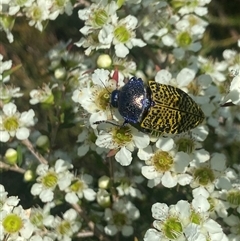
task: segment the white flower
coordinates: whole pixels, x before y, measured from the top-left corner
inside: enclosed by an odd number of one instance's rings
[[[218,186],[219,189],[222,183],[217,180],[220,180],[223,175],[224,177],[224,172],[226,168],[226,158],[223,154],[215,153],[214,153],[211,158],[209,164],[207,161],[201,160],[195,160],[191,161],[190,166],[188,170],[189,173],[192,173],[193,178],[191,184],[190,184],[192,188],[196,188],[196,187],[200,186],[204,187],[207,191],[211,193],[214,189],[215,186]]]
[[[21,8],[26,7],[30,7],[34,1],[35,0],[25,0],[21,1],[17,0],[11,0],[9,4],[9,11],[8,11],[10,15],[14,15],[18,13],[19,12]]]
[[[121,165],[126,166],[130,165],[132,160],[132,153],[135,147],[138,148],[144,148],[149,145],[150,140],[148,135],[141,132],[132,127],[133,126],[127,125],[129,126],[121,126],[109,128],[109,130],[107,131],[100,131],[96,141],[96,144],[101,147],[112,149],[116,150],[116,154],[115,157],[116,161],[120,163]]]
[[[186,201],[179,201],[176,206],[172,204],[169,208],[166,204],[162,203],[156,203],[152,205],[152,216],[156,219],[153,224],[153,225],[156,229],[155,231],[152,229],[147,230],[146,235],[145,233],[144,241],[147,241],[158,240],[158,238],[161,238],[161,240],[170,240],[168,239],[181,240],[184,236],[184,226],[188,224],[190,220],[190,206],[188,202]]]
[[[132,223],[133,221],[139,218],[140,214],[138,209],[129,201],[125,201],[121,199],[113,203],[112,209],[108,208],[105,209],[105,220],[109,223],[104,228],[105,233],[113,237],[116,233],[121,231],[122,235],[126,237],[131,235],[133,234],[133,230]]]
[[[229,92],[226,96],[222,102],[225,103],[229,101],[230,99],[232,103],[236,105],[240,105],[240,74],[239,74],[235,76],[232,80],[230,87]]]
[[[3,30],[6,34],[8,40],[11,44],[14,40],[13,35],[11,32],[12,29],[14,25],[15,18],[8,17],[8,13],[5,12],[5,13],[2,14],[2,9],[3,11],[3,12],[7,10],[6,9],[8,6],[8,1],[1,1],[0,10],[1,14],[0,23],[0,29],[1,33]],[[5,81],[7,81],[9,80],[8,77],[7,77]],[[1,81],[1,77],[0,79]]]
[[[44,83],[42,89],[38,89],[38,90],[35,89],[31,90],[30,95],[31,98],[29,102],[30,102],[30,104],[34,105],[38,103],[53,104],[54,102],[54,97],[52,93],[52,89],[57,87],[58,85],[59,84],[55,84],[50,88],[49,89],[49,85],[45,84]]]
[[[77,220],[78,216],[77,212],[73,209],[69,209],[63,214],[63,218],[57,217],[54,220],[53,224],[55,232],[54,233],[56,237],[56,240],[72,241],[73,236],[81,227],[81,222],[80,222]]]
[[[99,120],[107,120],[111,113],[110,108],[110,97],[113,90],[116,89],[117,85],[116,81],[110,78],[110,73],[108,70],[100,69],[96,69],[92,75],[92,79],[93,85],[89,84],[92,82],[88,82],[88,87],[82,86],[78,89],[74,91],[72,98],[74,102],[80,103],[83,108],[89,113],[91,114],[90,118],[90,123],[94,129],[98,126],[92,123]],[[119,86],[123,86],[123,80],[118,81]]]
[[[50,11],[49,11],[52,4],[51,1],[40,0],[36,0],[34,3],[29,6],[24,6],[26,7],[22,10],[26,13],[27,18],[29,18],[30,19],[29,24],[31,26],[35,26],[40,31],[44,30],[43,29],[43,27],[42,22],[48,19],[49,19],[50,15]]]
[[[3,236],[8,237],[9,240],[17,240],[18,237],[23,237],[26,241],[26,239],[30,238],[34,230],[34,226],[31,223],[25,211],[22,207],[23,206],[18,206],[13,209],[11,213],[5,212],[7,211],[1,211],[0,214],[0,240],[4,240]]]
[[[17,197],[13,196],[8,197],[7,195],[9,194],[5,191],[5,190],[4,186],[0,184],[0,204],[1,202],[0,208],[0,212],[3,211],[7,211],[5,212],[10,213],[13,209],[13,208],[17,206],[19,202],[19,199]]]
[[[44,202],[50,202],[53,200],[54,196],[54,191],[57,185],[61,191],[65,190],[71,183],[73,176],[74,175],[67,170],[72,168],[71,164],[62,160],[63,159],[58,159],[56,162],[54,167],[49,167],[49,166],[45,164],[41,164],[37,166],[36,173],[38,174],[37,183],[34,184],[31,189],[31,193],[34,195],[39,195],[39,198]]]
[[[186,201],[180,200],[176,205],[172,205],[168,207],[165,203],[155,203],[152,207],[152,216],[156,219],[152,225],[156,228],[155,232],[153,229],[149,229],[145,235],[144,240],[145,241],[159,240],[156,238],[161,238],[161,240],[187,240],[195,240],[193,241],[207,240],[208,237],[211,237],[211,240],[216,240],[227,241],[226,237],[221,227],[213,220],[209,218],[209,214],[208,212],[210,205],[205,197],[200,195],[195,197],[191,205]]]
[[[171,85],[175,87],[179,88],[185,91],[186,92],[188,92],[186,87],[194,80],[195,76],[195,71],[189,68],[183,68],[178,74],[176,78],[177,79],[172,78],[172,74],[167,70],[163,69],[163,70],[158,71],[155,77],[155,81],[158,83],[162,84]]]
[[[133,15],[129,15],[123,19],[118,20],[116,13],[118,6],[114,1],[109,4],[105,1],[101,1],[98,5],[93,3],[90,8],[81,10],[79,10],[78,14],[81,19],[85,20],[85,26],[79,30],[86,37],[79,39],[81,40],[75,44],[78,46],[82,46],[88,49],[84,52],[88,55],[95,49],[110,48],[111,44],[115,45],[115,50],[117,57],[124,58],[129,53],[129,49],[135,46],[143,47],[143,46],[147,45],[140,39],[135,38],[135,30],[137,26],[138,20]]]
[[[116,2],[110,2],[108,5],[108,1],[102,1],[97,4],[91,4],[89,8],[85,8],[78,11],[78,17],[83,20],[85,20],[85,27],[82,28],[86,28],[87,25],[87,32],[85,29],[83,32],[81,28],[80,30],[82,33],[87,34],[95,29],[97,29],[101,28],[106,24],[110,23],[112,18],[116,18],[116,11],[118,8]]]
[[[49,17],[51,20],[55,20],[58,16],[60,14],[67,13],[65,14],[70,15],[72,14],[72,10],[73,8],[72,4],[70,0],[65,0],[61,1],[55,0],[52,3],[52,5],[50,10],[51,12]]]
[[[20,91],[20,87],[9,86],[5,85],[1,85],[0,88],[0,99],[1,99],[7,102],[11,100],[13,98],[18,98],[24,95],[23,94],[23,93],[18,92]]]
[[[135,198],[142,199],[143,198],[143,194],[141,192],[137,187],[139,187],[135,184],[139,184],[143,182],[144,178],[141,176],[134,175],[132,176],[128,176],[124,168],[123,168],[118,171],[114,173],[114,178],[116,186],[119,196],[131,195],[130,196]],[[140,169],[138,166],[134,165],[130,167],[132,167],[132,170],[136,171],[136,170]]]
[[[78,11],[78,15],[80,19],[85,20],[85,26],[79,30],[85,37],[81,38],[77,43],[75,43],[78,47],[82,46],[87,49],[85,50],[85,54],[88,55],[94,50],[110,48],[111,44],[112,38],[110,33],[106,35],[106,31],[112,28],[110,24],[113,19],[117,19],[116,11],[118,6],[113,0],[109,5],[107,1],[101,1],[97,4],[91,4],[90,8],[86,8]],[[104,30],[105,25],[109,26]]]
[[[72,184],[67,187],[65,191],[66,192],[65,199],[68,202],[72,204],[75,204],[79,202],[79,199],[81,199],[84,197],[86,200],[91,201],[95,200],[96,196],[96,192],[93,189],[89,188],[89,186],[92,182],[92,178],[90,175],[86,174],[82,174],[78,179],[77,177],[72,180]]]
[[[149,181],[148,186],[152,187],[157,185],[161,182],[163,186],[170,188],[175,186],[179,183],[181,185],[185,185],[189,184],[192,178],[191,176],[185,173],[189,164],[190,160],[189,156],[183,152],[176,152],[174,143],[173,139],[169,138],[160,138],[153,147],[149,146],[144,149],[139,149],[138,153],[138,157],[143,160],[145,160],[146,166],[142,166],[142,173]]]
[[[114,28],[112,30],[113,32],[111,33],[111,31],[107,30],[108,33],[113,35],[113,43],[115,46],[115,52],[117,57],[124,58],[129,53],[129,49],[133,48],[135,46],[142,47],[146,45],[147,44],[140,39],[135,38],[135,30],[137,26],[138,21],[137,18],[131,15],[129,15],[123,19],[119,21],[116,20],[118,19],[114,19],[113,24]]]
[[[39,208],[33,208],[31,209],[30,220],[33,225],[40,230],[41,230],[43,226],[44,226],[48,227],[53,228],[53,226],[54,216],[50,214],[51,209],[55,207],[55,204],[52,202],[47,202],[49,203],[45,204],[43,208],[37,207]]]
[[[209,74],[212,78],[215,83],[218,84],[226,80],[226,75],[227,74],[223,73],[227,68],[228,65],[226,61],[217,62],[213,63],[213,62],[201,56],[199,56],[198,59],[201,70],[206,74]]]
[[[18,113],[16,105],[10,102],[10,103],[4,105],[3,108],[3,112],[1,116],[0,114],[0,141],[2,142],[6,142],[12,137],[16,136],[16,138],[20,140],[24,140],[28,138],[30,134],[30,131],[27,127],[34,125],[34,116],[35,114],[33,110],[31,109],[22,113]]]
[[[101,154],[107,149],[99,147],[93,142],[95,135],[96,130],[94,130],[89,127],[84,127],[81,132],[78,136],[77,144],[78,143],[80,143],[78,149],[77,148],[78,156],[81,156],[79,157],[86,155],[89,150],[95,151],[96,153],[100,155]]]
[[[186,0],[180,0],[178,4],[180,4],[181,8],[178,10],[179,14],[183,15],[191,13],[194,13],[200,16],[203,16],[207,14],[208,12],[208,11],[207,7],[203,7],[206,5],[210,3],[212,1],[210,0],[203,0],[195,2],[194,3],[190,0],[184,1]]]

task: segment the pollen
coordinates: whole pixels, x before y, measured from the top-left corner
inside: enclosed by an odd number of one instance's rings
[[[18,129],[19,125],[18,118],[16,116],[12,116],[7,118],[6,118],[3,123],[4,129],[10,132],[12,131],[16,131]]]
[[[152,160],[153,166],[154,166],[156,171],[160,172],[164,172],[168,171],[171,167],[173,163],[173,159],[168,152],[163,151],[159,151],[153,156]]]

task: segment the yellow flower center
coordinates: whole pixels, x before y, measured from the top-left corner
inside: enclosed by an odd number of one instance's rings
[[[198,213],[193,210],[191,214],[190,221],[191,219],[191,222],[196,224],[199,225],[201,224],[202,220],[201,216],[198,214],[200,213]]]
[[[232,204],[238,206],[240,205],[240,191],[238,190],[231,190],[233,191],[229,191],[227,195],[227,201]]]
[[[126,224],[126,220],[127,218],[125,214],[123,213],[114,213],[113,216],[113,221],[116,226],[121,227]]]
[[[188,32],[184,32],[180,34],[177,36],[177,39],[179,46],[183,47],[187,47],[188,46],[192,43],[192,39],[189,33]]]
[[[156,171],[161,172],[165,172],[171,169],[172,163],[173,165],[173,160],[172,156],[170,156],[168,152],[162,151],[158,151],[152,158],[152,163],[154,166]]]
[[[128,143],[132,140],[132,135],[130,131],[129,127],[126,126],[122,126],[124,127],[114,128],[113,133],[113,137],[114,143],[115,141],[118,145],[123,146]]]
[[[19,125],[18,118],[16,116],[12,116],[7,118],[6,118],[3,123],[4,129],[10,132],[12,131],[16,131],[18,129]]]
[[[197,180],[200,185],[205,186],[209,183],[213,182],[214,178],[215,178],[214,175],[213,171],[210,168],[204,167],[197,169],[194,174],[194,179]]]
[[[82,181],[78,180],[75,181],[75,183],[74,181],[70,187],[71,190],[76,193],[77,192],[82,191],[84,188],[84,183]]]
[[[107,12],[103,9],[98,9],[98,10],[94,12],[93,16],[92,20],[93,18],[93,24],[94,22],[95,26],[100,27],[102,27],[106,22],[107,24],[108,16]]]
[[[116,29],[115,27],[114,34],[115,37],[119,42],[124,43],[128,42],[131,37],[131,35],[127,28],[124,26],[118,26]]]
[[[4,219],[2,223],[2,227],[3,226],[5,231],[10,234],[18,232],[23,226],[23,224],[22,220],[18,215],[14,214],[11,214],[7,215]]]
[[[63,235],[68,234],[70,232],[71,228],[71,226],[69,222],[67,221],[63,221],[58,227],[58,232]]]
[[[105,110],[109,107],[110,99],[110,92],[106,89],[102,89],[98,95],[98,96],[95,101],[96,104],[100,110]]]
[[[186,138],[182,138],[178,140],[177,139],[176,143],[178,147],[178,152],[182,152],[181,151],[186,153],[190,153],[188,154],[192,153],[195,147],[194,141],[190,139]]]
[[[56,186],[58,179],[57,175],[54,173],[50,172],[48,173],[44,176],[42,180],[42,184],[47,188],[54,188]]]
[[[165,235],[167,238],[172,240],[176,239],[181,235],[183,230],[182,227],[181,222],[175,217],[171,217],[167,219],[163,226],[163,231]]]

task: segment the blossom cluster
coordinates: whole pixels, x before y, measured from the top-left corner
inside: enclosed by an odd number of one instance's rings
[[[66,13],[70,18],[75,12],[82,25],[79,29],[79,42],[61,42],[47,52],[49,76],[48,81],[40,81],[36,88],[30,89],[28,97],[25,90],[12,84],[11,78],[22,66],[14,64],[14,60],[6,60],[0,53],[0,108],[0,141],[5,152],[0,164],[1,169],[12,170],[24,174],[24,180],[29,183],[35,204],[30,210],[24,210],[17,196],[8,196],[5,186],[0,185],[0,240],[54,241],[96,236],[100,239],[112,240],[132,236],[137,239],[146,241],[159,240],[192,240],[235,241],[240,240],[240,166],[239,162],[240,124],[240,39],[236,44],[236,49],[224,49],[221,60],[212,60],[199,52],[204,48],[201,41],[209,23],[207,19],[210,0],[192,1],[167,1],[163,0],[135,1],[81,1],[31,0],[19,1],[4,0],[1,6],[0,29],[6,32],[9,43],[14,40],[11,30],[14,26],[14,20],[21,16],[25,17],[31,26],[43,31],[48,20],[57,20],[58,15]],[[148,87],[148,80],[154,80],[157,86],[170,85],[185,92],[204,113],[204,121],[195,128],[179,134],[147,132],[142,125],[143,115],[132,122],[119,113],[122,105],[117,96],[129,79],[134,76],[143,80],[147,98],[146,104],[136,99],[136,103],[144,106],[144,115],[155,115],[149,110],[157,103],[151,102],[153,95]],[[181,114],[187,113],[191,106],[174,110]],[[151,229],[151,221],[146,213],[151,211],[155,220]],[[52,215],[61,205],[65,207],[56,215]],[[173,121],[170,116],[169,124],[180,125]],[[73,45],[79,52],[69,51]],[[172,107],[164,106],[170,112]],[[177,199],[182,195],[184,200]]]
[[[50,215],[50,210],[54,207],[54,203],[52,202],[47,203],[43,208],[34,208],[30,211],[28,210],[24,210],[22,206],[18,204],[20,200],[14,196],[9,196],[2,185],[0,185],[0,196],[1,200],[0,219],[0,236],[1,240],[31,240],[40,241],[45,240],[49,241],[58,240],[71,240],[72,235],[78,231],[81,227],[81,223],[77,216],[77,212],[72,208],[67,210],[62,216],[63,217]],[[46,234],[46,229],[48,231]]]
[[[11,31],[14,25],[15,18],[19,16],[25,16],[28,20],[30,26],[35,26],[39,31],[43,31],[44,27],[44,22],[50,20],[54,20],[61,14],[65,13],[71,16],[73,8],[72,4],[70,0],[59,1],[51,0],[46,1],[44,0],[26,0],[22,1],[14,0],[5,0],[1,3],[0,10],[1,14],[0,23],[0,30],[4,30],[10,43],[14,41],[14,37]]]

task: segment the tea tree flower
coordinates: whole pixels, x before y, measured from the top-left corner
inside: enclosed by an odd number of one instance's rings
[[[240,105],[240,76],[239,71],[238,71],[232,80],[229,90],[229,92],[226,96],[222,102],[225,103],[227,103],[230,99],[232,103],[236,105]]]
[[[111,47],[112,36],[109,34],[104,36],[104,42],[103,40],[103,35],[104,33],[103,28],[106,24],[107,28],[113,28],[110,24],[113,19],[117,18],[116,11],[118,7],[114,1],[108,4],[108,2],[104,0],[96,4],[91,4],[90,8],[86,8],[78,11],[78,15],[80,19],[85,20],[85,26],[79,30],[85,37],[81,38],[77,43],[75,43],[78,47],[82,46],[87,49],[85,50],[85,54],[88,55],[95,49],[107,49]],[[102,41],[100,41],[99,37],[102,38]],[[101,31],[101,36],[99,35]]]
[[[50,214],[51,209],[55,207],[55,204],[52,202],[47,202],[49,203],[45,204],[43,208],[37,207],[39,208],[32,208],[30,216],[30,220],[31,222],[37,229],[42,230],[46,227],[54,228],[53,227],[54,216]]]
[[[30,26],[34,26],[40,31],[44,30],[43,29],[43,21],[49,19],[50,13],[49,8],[50,10],[51,5],[51,1],[40,0],[36,0],[34,3],[29,6],[25,7],[23,10],[25,13],[27,17],[30,20],[29,23]]]
[[[81,227],[81,222],[80,222],[77,220],[78,216],[77,212],[73,209],[69,209],[63,214],[63,218],[57,217],[55,218],[53,222],[54,230],[55,231],[54,234],[56,236],[57,240],[61,240],[70,241],[72,240],[73,236]]]
[[[120,127],[122,126],[110,128],[107,131],[103,130],[100,131],[96,141],[96,145],[112,150],[112,149],[116,150],[116,154],[115,157],[116,161],[120,163],[121,165],[126,166],[130,165],[132,160],[132,152],[134,151],[135,147],[138,148],[144,148],[149,145],[150,139],[148,135],[138,131],[138,130],[129,125],[128,126]]]
[[[70,0],[65,0],[61,1],[55,0],[53,2],[52,0],[52,5],[50,9],[51,11],[51,15],[50,13],[51,18],[49,19],[53,20],[57,18],[59,14],[67,13],[65,14],[70,15],[72,14],[72,10],[73,8],[72,4]]]
[[[14,208],[15,207],[17,206],[20,200],[16,196],[12,196],[8,197],[8,192],[6,192],[4,186],[0,184],[0,212],[5,211],[6,213],[10,213]]]
[[[200,16],[202,16],[206,15],[208,11],[207,7],[205,7],[205,5],[209,4],[211,0],[193,1],[189,0],[185,1],[186,0],[182,0],[178,1],[178,8],[181,8],[178,10],[180,15],[185,15],[189,13],[194,13]]]
[[[148,146],[144,149],[139,149],[138,153],[138,157],[143,160],[145,160],[146,165],[142,167],[142,173],[146,178],[150,180],[148,186],[152,187],[157,185],[160,183],[166,187],[170,188],[175,186],[179,183],[180,185],[184,185],[189,184],[192,178],[189,174],[185,173],[189,164],[191,160],[187,154],[183,152],[176,152],[174,143],[173,139],[169,138],[160,138],[153,147]]]
[[[129,52],[129,49],[132,49],[134,46],[143,47],[147,44],[146,43],[140,39],[134,37],[136,36],[135,30],[137,26],[138,22],[137,18],[131,15],[128,15],[127,17],[118,21],[117,22],[115,18],[112,25],[115,27],[111,30],[114,32],[110,33],[111,29],[109,28],[104,30],[107,32],[104,34],[112,34],[113,36],[113,42],[115,50],[116,56],[122,58],[126,57]]]
[[[118,191],[118,196],[130,196],[134,198],[136,198],[143,199],[143,195],[139,189],[138,189],[136,184],[142,183],[144,179],[142,176],[132,175],[134,176],[129,177],[125,171],[124,167],[117,172],[114,173],[114,178],[117,192]],[[133,170],[140,169],[134,165]]]
[[[88,8],[82,9],[78,11],[78,15],[80,19],[85,20],[85,26],[79,31],[86,35],[96,29],[100,29],[105,25],[109,24],[110,23],[112,18],[117,18],[116,14],[116,10],[118,9],[116,2],[110,2],[108,5],[108,2],[104,0],[95,5],[94,3]]]
[[[34,0],[25,0],[21,1],[17,0],[11,0],[9,4],[9,13],[10,15],[14,15],[18,13],[21,9],[22,8],[26,7],[30,7],[31,5],[32,3],[33,5]]]
[[[104,148],[98,147],[95,143],[96,137],[95,132],[96,134],[96,130],[94,130],[89,127],[85,127],[81,130],[83,131],[78,135],[78,138],[77,143],[79,143],[78,151],[78,156],[84,156],[89,150],[94,151],[99,154],[103,154],[102,153],[107,150]]]
[[[9,240],[16,240],[20,237],[26,239],[30,238],[34,230],[34,226],[31,223],[22,206],[18,206],[13,209],[11,213],[5,212],[7,211],[2,211],[0,215],[0,239],[4,241],[4,235],[6,238],[7,236]]]
[[[190,212],[190,205],[185,201],[179,201],[175,207],[173,206],[168,207],[166,204],[162,203],[155,203],[152,207],[152,214],[155,219],[156,219],[153,224],[153,226],[157,229],[151,229],[147,230],[146,235],[145,233],[144,241],[158,240],[158,238],[161,238],[161,240],[182,240],[184,236],[184,224],[185,226],[187,222],[188,223]],[[176,209],[180,209],[181,207],[181,212],[179,212],[171,214],[171,210]]]
[[[194,198],[191,205],[186,201],[180,200],[176,205],[172,205],[168,207],[165,203],[155,203],[152,207],[152,214],[155,219],[153,226],[157,229],[148,229],[145,235],[144,241],[158,240],[159,237],[162,240],[186,240],[186,236],[188,240],[207,240],[208,237],[212,240],[216,240],[227,241],[226,236],[223,231],[220,225],[209,217],[208,211],[210,206],[206,198],[200,195]]]
[[[215,83],[218,84],[225,81],[226,80],[226,76],[224,72],[227,68],[227,62],[225,61],[218,62],[214,63],[214,62],[207,59],[201,56],[199,56],[198,59],[199,64],[202,72],[206,74],[209,74],[212,78]]]
[[[74,175],[67,170],[72,168],[71,164],[62,160],[63,159],[58,159],[56,162],[54,167],[49,167],[49,165],[43,164],[41,164],[37,167],[36,172],[38,176],[37,181],[31,188],[31,192],[34,196],[39,195],[39,198],[44,202],[49,202],[53,200],[54,196],[54,191],[57,186],[58,186],[61,191],[65,190],[70,184],[72,180],[73,176]]]
[[[22,94],[24,93],[20,93],[20,87],[16,87],[7,85],[1,85],[0,88],[0,99],[4,101],[5,103],[9,102],[12,98],[18,98],[24,95]]]
[[[114,203],[111,209],[106,207],[105,212],[105,220],[109,223],[104,228],[105,233],[111,236],[113,236],[117,234],[117,232],[121,232],[123,236],[128,236],[132,235],[133,231],[133,229],[132,225],[133,221],[139,218],[140,214],[138,209],[129,201],[125,201],[121,199]]]
[[[83,174],[78,178],[73,178],[71,185],[68,186],[65,191],[66,192],[66,196],[65,197],[66,201],[72,204],[76,204],[78,201],[84,197],[86,200],[91,201],[95,200],[96,194],[96,192],[88,186],[92,183],[92,176],[91,176],[87,174]]]
[[[126,18],[118,20],[117,16],[116,11],[118,7],[116,3],[112,2],[106,5],[106,1],[103,1],[98,4],[92,4],[90,8],[81,10],[79,10],[79,18],[85,21],[85,26],[79,30],[81,33],[87,37],[81,38],[79,42],[76,43],[77,46],[82,46],[88,48],[85,52],[88,56],[93,49],[110,48],[112,43],[115,48],[115,52],[117,57],[124,58],[129,53],[129,49],[135,46],[143,47],[143,46],[147,45],[140,39],[135,38],[135,30],[137,26],[138,21],[136,17],[129,15]]]
[[[49,85],[45,84],[44,83],[42,89],[39,88],[38,90],[35,89],[30,92],[30,98],[31,96],[30,103],[30,104],[34,105],[38,103],[53,104],[54,102],[54,95],[52,93],[52,89],[57,87],[58,85],[59,84],[54,84],[50,89]]]
[[[190,163],[190,167],[188,171],[190,173],[192,173],[193,178],[190,184],[192,188],[195,188],[199,186],[203,186],[208,192],[212,192],[214,190],[214,186],[218,184],[217,180],[219,180],[223,175],[224,177],[224,171],[226,168],[226,158],[223,154],[215,153],[211,158],[209,163],[206,161],[202,163],[196,160],[194,160]]]
[[[3,112],[1,116],[0,114],[0,141],[2,142],[6,142],[12,137],[16,136],[16,138],[20,140],[24,140],[28,138],[30,134],[30,130],[27,127],[34,125],[34,119],[33,119],[35,114],[33,110],[31,109],[22,113],[18,112],[17,109],[16,105],[12,103],[8,103],[3,106]]]
[[[96,69],[92,75],[92,79],[93,85],[88,82],[88,87],[82,86],[73,92],[72,98],[74,102],[80,103],[83,108],[89,113],[91,114],[90,118],[90,124],[98,120],[106,120],[111,113],[110,108],[110,94],[116,87],[116,81],[110,78],[110,73],[108,70],[100,69]],[[118,84],[121,86],[123,85],[123,81],[119,80]],[[98,127],[95,124],[93,127],[94,128]]]

